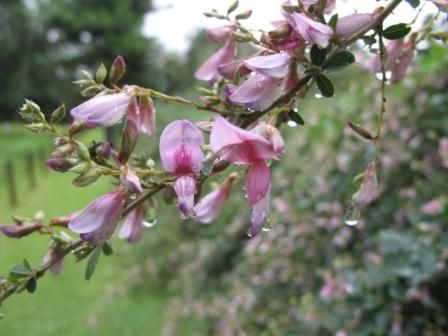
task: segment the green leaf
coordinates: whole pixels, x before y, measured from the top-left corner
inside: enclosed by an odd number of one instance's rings
[[[236,15],[235,18],[237,20],[244,20],[250,18],[250,17],[252,14],[252,10],[249,10],[245,11]]]
[[[97,245],[91,254],[87,264],[85,274],[85,278],[86,280],[90,280],[90,279],[93,275],[97,266],[99,258],[101,254],[102,249],[102,245]]]
[[[306,123],[305,122],[301,116],[295,111],[294,112],[293,110],[288,113],[288,117],[297,124],[302,126]]]
[[[26,266],[22,265],[16,265],[12,267],[9,277],[11,281],[16,281],[21,279],[24,278],[30,277],[32,274],[32,273]]]
[[[334,14],[330,19],[328,25],[333,28],[335,29],[337,24],[338,18],[338,14]]]
[[[310,53],[311,62],[315,65],[321,65],[324,61],[327,55],[327,49],[319,49],[317,45],[313,45],[311,48]]]
[[[102,250],[105,255],[108,256],[112,255],[114,251],[113,250],[111,243],[107,242],[105,242],[102,247]]]
[[[347,51],[342,51],[338,53],[337,53],[324,65],[324,69],[329,70],[334,70],[343,67],[347,66],[355,62],[355,57],[351,52]]]
[[[418,7],[420,4],[420,0],[404,0],[414,8]]]
[[[320,74],[316,77],[316,81],[317,85],[323,96],[327,97],[331,97],[334,96],[334,91],[335,93],[334,87],[330,79],[326,76],[322,74]]]
[[[34,293],[36,291],[37,287],[37,282],[35,278],[31,278],[27,283],[27,284],[26,288],[29,293]]]
[[[23,264],[26,269],[29,269],[27,270],[31,273],[32,272],[32,268],[30,264],[27,259],[24,259]]]
[[[390,40],[400,39],[404,37],[411,31],[411,27],[404,23],[399,23],[401,24],[396,24],[388,27],[382,32],[382,36]]]

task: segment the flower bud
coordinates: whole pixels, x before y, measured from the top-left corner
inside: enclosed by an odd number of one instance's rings
[[[77,161],[76,159],[56,158],[48,160],[44,161],[48,167],[53,170],[59,172],[66,172],[73,168],[76,165]]]
[[[40,108],[37,104],[30,100],[25,100],[24,104],[21,108],[19,113],[21,117],[25,120],[29,122],[43,122],[45,121],[45,117]]]
[[[353,201],[360,205],[367,205],[369,204],[378,197],[378,185],[376,168],[376,164],[373,162],[368,165],[368,166],[364,173],[364,177],[359,190],[353,196]]]
[[[139,109],[136,98],[134,96],[129,103],[128,111],[128,115],[125,126],[123,130],[118,160],[123,164],[127,162],[135,147],[137,143],[139,135]]]
[[[118,55],[115,59],[111,67],[109,75],[109,79],[112,84],[116,84],[123,76],[126,70],[126,64],[124,58],[120,55]]]
[[[39,230],[43,227],[41,221],[32,221],[19,225],[0,225],[0,232],[10,238],[21,238],[29,235]]]

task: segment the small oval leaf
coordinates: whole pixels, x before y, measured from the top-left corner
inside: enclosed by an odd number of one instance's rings
[[[382,36],[390,40],[400,39],[404,37],[411,31],[411,27],[404,23],[399,23],[401,24],[396,24],[388,27],[382,32]]]
[[[347,66],[355,62],[355,57],[351,52],[347,51],[342,51],[340,52],[335,54],[323,67],[327,70],[332,70]]]
[[[102,245],[97,245],[93,251],[88,261],[85,274],[85,279],[88,280],[92,277],[95,271],[102,249]]]
[[[317,85],[323,96],[327,97],[331,97],[334,96],[334,92],[335,92],[333,84],[330,79],[326,76],[322,74],[320,74],[316,77],[316,81]]]

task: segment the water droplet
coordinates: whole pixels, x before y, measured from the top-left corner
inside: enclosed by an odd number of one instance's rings
[[[359,220],[361,215],[360,210],[355,204],[351,204],[346,210],[344,216],[344,223],[350,226],[354,226],[358,224]]]
[[[246,235],[250,238],[254,237],[253,236],[251,230],[251,229],[250,227],[246,233]]]
[[[272,229],[272,225],[270,221],[268,219],[262,228],[262,231],[266,232],[270,232]]]
[[[135,195],[136,194],[130,196],[131,201],[132,200],[134,200],[138,197]]]
[[[143,221],[143,226],[147,228],[150,228],[156,225],[157,224],[157,220],[151,220],[147,221]]]
[[[314,97],[315,95],[315,98],[319,99],[323,97],[321,93],[315,93]]]
[[[290,127],[297,127],[298,124],[295,122],[291,120],[287,122],[287,125]]]

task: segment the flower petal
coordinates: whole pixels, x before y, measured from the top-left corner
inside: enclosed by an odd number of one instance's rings
[[[229,96],[229,100],[233,103],[257,111],[261,111],[267,109],[275,100],[278,94],[278,88],[279,80],[275,78],[261,74],[256,73],[252,73],[247,80],[234,90],[232,94]]]
[[[178,206],[180,211],[183,218],[191,218],[194,214],[193,208],[194,206],[194,196],[196,192],[196,183],[195,179],[191,176],[181,176],[174,182],[173,186],[179,201]]]
[[[269,160],[277,157],[277,154],[270,143],[266,139],[259,135],[242,129],[230,123],[222,117],[217,117],[211,132],[210,139],[210,144],[212,149],[222,159],[235,164],[250,164],[262,160]]]
[[[261,230],[265,224],[267,220],[269,215],[270,205],[270,186],[265,195],[262,199],[252,206],[251,224],[252,224],[250,229],[249,234],[252,237],[256,236]]]
[[[291,57],[286,53],[282,52],[276,54],[254,57],[244,61],[244,64],[250,69],[258,73],[263,75],[268,76],[279,79],[284,78],[288,74],[289,68],[291,61]]]
[[[195,76],[198,79],[206,81],[213,85],[219,78],[218,67],[223,64],[228,63],[232,60],[235,52],[235,46],[234,42],[229,40],[227,43],[214,54],[196,71]]]
[[[146,211],[146,207],[140,206],[131,212],[126,218],[118,234],[120,239],[126,239],[130,243],[136,243],[141,240],[143,236],[144,230],[143,222]]]
[[[337,35],[338,35],[344,38],[348,38],[352,36],[357,32],[366,27],[373,21],[374,15],[370,13],[358,13],[350,15],[338,19],[335,31]]]
[[[269,169],[264,161],[259,161],[251,166],[249,170],[247,175],[246,188],[249,204],[252,206],[257,203],[264,198],[270,186],[270,173]]]
[[[203,135],[196,125],[186,120],[177,120],[168,124],[161,134],[159,147],[162,164],[165,170],[179,176],[182,175],[197,173],[201,170],[204,154],[201,147],[204,143]]]
[[[72,109],[70,113],[74,119],[86,122],[89,127],[110,127],[120,122],[127,109],[131,96],[126,93],[116,93],[118,94],[104,95],[99,95],[92,98],[80,105]]]
[[[119,219],[124,205],[124,194],[122,190],[118,189],[117,190],[99,197],[86,206],[78,215],[71,220],[68,226],[74,232],[81,234],[92,232],[103,227],[111,226],[114,228]]]

